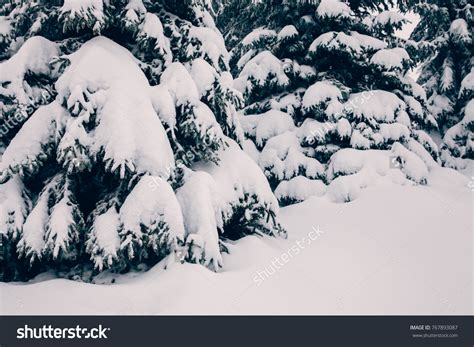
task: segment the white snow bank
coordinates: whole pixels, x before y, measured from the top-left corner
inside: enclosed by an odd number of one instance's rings
[[[368,188],[361,193],[358,199],[347,204],[335,204],[322,197],[314,197],[303,203],[283,208],[281,216],[288,233],[288,239],[250,236],[230,244],[230,255],[224,255],[224,266],[218,274],[196,264],[176,264],[164,270],[161,264],[144,274],[133,273],[117,277],[115,285],[95,285],[60,279],[54,279],[27,285],[0,283],[0,314],[7,314],[226,314],[310,314],[331,315],[335,314],[386,315],[472,315],[472,193],[468,187],[468,179],[453,170],[439,169],[431,173],[430,186],[401,186],[382,179],[377,186]],[[291,252],[291,260],[283,263],[281,254]],[[275,268],[275,257],[283,264]]]
[[[371,185],[381,177],[386,176],[390,177],[394,183],[405,184],[426,184],[429,176],[429,168],[434,169],[438,167],[433,160],[429,161],[426,157],[429,155],[419,143],[413,140],[415,142],[410,145],[416,152],[410,151],[401,144],[397,142],[393,144],[391,151],[373,150],[362,150],[349,148],[340,150],[331,157],[327,170],[326,175],[330,183],[329,191],[332,196],[334,201],[341,202],[353,200],[357,195],[359,190]],[[423,160],[418,154],[419,153],[425,159]]]
[[[287,199],[293,202],[300,202],[305,200],[312,196],[322,196],[326,191],[326,185],[322,181],[318,180],[312,180],[304,176],[296,176],[288,181],[286,180],[282,181],[277,187],[275,191],[275,195],[280,202]]]

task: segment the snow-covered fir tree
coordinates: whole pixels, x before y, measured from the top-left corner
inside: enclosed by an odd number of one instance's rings
[[[426,173],[431,165],[436,165],[439,150],[426,131],[437,127],[436,121],[426,109],[426,95],[422,87],[406,75],[414,63],[395,35],[395,31],[401,27],[405,20],[400,14],[383,8],[386,2],[370,1],[317,0],[313,1],[286,1],[282,2],[260,1],[248,3],[238,13],[253,13],[254,30],[247,34],[243,29],[234,30],[234,26],[222,24],[233,47],[231,51],[231,64],[235,78],[234,85],[244,96],[246,105],[241,120],[245,133],[254,141],[245,141],[244,146],[265,172],[281,203],[290,203],[304,200],[308,195],[323,194],[329,182],[336,200],[348,201],[353,198],[353,186],[364,186],[368,176],[363,174],[349,178],[339,177],[359,172],[369,162],[378,162],[379,150],[391,151],[392,165],[388,159],[377,165],[376,173],[387,173],[395,165],[410,180],[419,184],[426,184]]]
[[[1,6],[0,13],[0,196],[1,275],[4,280],[23,279],[44,269],[68,271],[75,266],[92,265],[98,272],[105,269],[124,270],[141,263],[153,264],[164,258],[197,262],[216,270],[222,263],[221,252],[226,249],[224,239],[235,239],[250,233],[284,233],[276,219],[278,204],[262,171],[240,147],[243,137],[236,111],[242,101],[241,93],[234,89],[229,67],[229,57],[222,36],[216,27],[208,1],[94,0],[43,0],[27,1],[15,0]]]
[[[472,33],[474,21],[474,2],[467,0],[450,1],[444,0],[413,0],[408,3],[420,16],[420,21],[411,36],[412,55],[423,63],[419,80],[426,90],[428,98],[428,108],[438,122],[440,131],[443,138],[440,147],[440,156],[445,166],[461,169],[466,168],[468,163],[474,159],[474,67],[472,54],[474,50]]]

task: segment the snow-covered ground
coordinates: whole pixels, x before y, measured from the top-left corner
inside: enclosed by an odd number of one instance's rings
[[[250,236],[230,244],[231,254],[224,256],[224,266],[218,274],[198,265],[176,264],[165,270],[160,264],[145,274],[128,274],[117,278],[115,284],[105,285],[89,284],[60,279],[52,279],[26,285],[0,283],[0,314],[322,314],[473,314],[473,181],[449,169],[438,169],[431,172],[428,186],[400,186],[382,178],[377,185],[365,189],[355,201],[343,204],[332,203],[325,197],[313,197],[305,202],[281,209],[281,219],[288,231],[289,239]]]

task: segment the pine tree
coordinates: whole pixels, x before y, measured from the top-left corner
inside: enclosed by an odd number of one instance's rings
[[[231,66],[236,78],[233,85],[244,94],[245,106],[241,121],[245,132],[253,140],[253,144],[246,142],[245,147],[265,172],[281,203],[289,203],[303,200],[309,194],[318,194],[325,190],[323,183],[330,183],[341,175],[355,172],[333,169],[332,161],[337,160],[336,153],[343,148],[392,150],[393,161],[402,163],[401,169],[408,178],[417,183],[426,183],[426,175],[420,173],[437,160],[438,149],[426,131],[437,127],[436,121],[426,110],[426,97],[423,88],[405,74],[415,64],[394,34],[406,21],[399,13],[383,9],[383,2],[374,1],[366,2],[355,1],[348,3],[341,0],[322,0],[318,1],[286,1],[279,5],[264,1],[248,4],[237,13],[255,13],[251,19],[255,24],[251,33],[235,31],[233,26],[224,26],[231,42],[236,42],[231,51]],[[409,161],[419,167],[418,174],[410,173],[405,164]],[[374,7],[382,11],[372,15]],[[411,156],[412,151],[417,153],[416,158]],[[389,169],[388,159],[385,169]]]
[[[466,168],[469,162],[474,159],[474,75],[472,54],[474,50],[472,32],[474,20],[474,4],[468,0],[451,1],[439,0],[426,0],[422,1],[408,1],[408,5],[420,15],[420,21],[412,34],[412,55],[423,63],[419,80],[426,90],[428,98],[428,108],[438,122],[443,141],[440,147],[440,156],[445,166],[461,169]]]
[[[0,15],[0,119],[3,128],[0,137],[0,196],[1,274],[4,280],[23,279],[45,269],[66,271],[91,264],[98,271],[109,269],[122,271],[142,263],[152,265],[164,258],[194,261],[216,269],[222,265],[221,252],[226,249],[223,240],[257,232],[275,235],[284,232],[276,219],[278,204],[263,174],[258,167],[241,149],[242,133],[236,110],[242,101],[242,95],[233,88],[228,55],[222,36],[216,28],[208,1],[151,1],[147,0],[77,1],[15,0],[2,5]]]

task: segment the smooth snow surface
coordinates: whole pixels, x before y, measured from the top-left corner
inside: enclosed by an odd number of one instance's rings
[[[388,179],[381,179],[361,192],[357,199],[349,203],[331,203],[326,196],[314,197],[303,203],[281,209],[282,222],[288,231],[288,239],[250,236],[230,244],[230,255],[223,255],[224,267],[216,274],[202,266],[190,264],[174,264],[164,271],[162,263],[145,274],[132,273],[117,277],[114,285],[85,284],[62,279],[44,280],[30,285],[0,283],[0,314],[319,314],[418,314],[429,315],[472,314],[472,245],[472,191],[469,179],[452,170],[439,168],[430,172],[427,186],[394,184]]]

